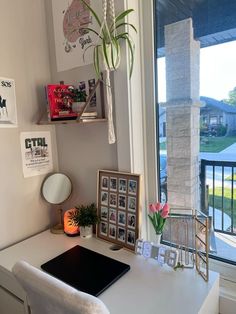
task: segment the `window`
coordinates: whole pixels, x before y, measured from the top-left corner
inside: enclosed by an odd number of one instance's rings
[[[210,125],[216,125],[217,123],[217,116],[211,116],[210,119]]]
[[[203,159],[220,162],[226,158],[226,151],[231,151],[232,155],[236,155],[232,145],[236,142],[236,96],[235,78],[232,74],[232,67],[236,67],[235,53],[236,45],[236,31],[234,36],[231,30],[236,30],[236,1],[228,1],[227,7],[219,0],[213,2],[208,0],[198,1],[156,0],[155,5],[157,29],[156,33],[157,79],[158,90],[157,101],[157,107],[159,118],[159,136],[158,141],[159,151],[159,191],[163,199],[167,199],[172,206],[196,208],[200,205],[202,210],[213,216],[213,225],[216,231],[216,245],[221,255],[212,254],[229,263],[229,255],[231,263],[236,263],[236,254],[231,254],[235,249],[236,243],[236,233],[232,221],[236,222],[236,193],[233,192],[236,186],[236,163],[229,167],[222,165],[218,168],[207,164],[205,180],[200,186],[198,171],[198,157],[201,164]],[[209,200],[210,206],[201,205],[199,192],[201,186],[201,196]],[[228,220],[229,228],[219,229],[218,221],[223,219],[223,227]],[[224,256],[226,249],[231,250],[230,254]],[[194,182],[195,188],[190,187],[189,182]],[[194,105],[199,101],[200,108]],[[200,128],[200,136],[196,135]],[[215,160],[210,159],[213,155]],[[207,189],[208,194],[204,195]]]

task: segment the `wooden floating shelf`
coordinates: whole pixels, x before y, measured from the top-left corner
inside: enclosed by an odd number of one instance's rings
[[[82,115],[86,110],[86,109],[90,102],[97,88],[102,82],[100,79],[98,79],[94,87],[86,101],[82,110],[80,116],[77,117],[77,119],[71,120],[60,120],[52,121],[48,120],[48,115],[46,111],[45,111],[37,122],[38,125],[48,125],[67,124],[72,124],[85,123],[89,123],[106,122],[107,120],[107,118],[91,118],[93,119],[86,118],[82,119]],[[104,114],[104,112],[102,112],[102,117]]]
[[[71,120],[66,120],[52,121],[42,120],[37,122],[38,125],[52,125],[69,124],[77,124],[92,123],[105,122],[108,120],[105,118],[95,118],[93,119],[89,119]]]

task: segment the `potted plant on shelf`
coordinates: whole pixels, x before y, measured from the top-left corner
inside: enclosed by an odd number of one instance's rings
[[[73,87],[75,86],[71,86],[67,89],[69,89],[71,98],[72,100],[72,111],[77,113],[79,115],[81,114],[85,104],[87,95],[85,91],[82,91],[77,88]]]
[[[134,56],[134,44],[131,37],[129,33],[127,32],[128,28],[132,28],[137,34],[137,31],[134,25],[130,23],[125,22],[124,20],[130,13],[134,11],[133,9],[129,9],[122,12],[115,16],[114,3],[113,1],[109,1],[110,8],[107,7],[107,0],[103,1],[103,18],[100,18],[96,12],[92,8],[85,0],[81,0],[94,17],[99,27],[99,32],[95,29],[87,27],[83,30],[93,32],[97,37],[97,42],[87,47],[86,49],[93,48],[93,59],[94,67],[98,77],[100,77],[101,69],[102,64],[104,64],[106,70],[116,70],[119,66],[121,58],[121,51],[120,46],[122,42],[127,42],[130,55],[130,78],[133,70]],[[109,18],[106,16],[109,15]],[[126,27],[126,30],[123,28]]]
[[[97,213],[97,209],[95,203],[93,203],[89,205],[84,205],[76,206],[76,211],[72,212],[71,213],[69,217],[69,223],[80,227],[80,236],[85,238],[89,238],[92,237],[93,229],[93,225],[98,224],[99,220]]]

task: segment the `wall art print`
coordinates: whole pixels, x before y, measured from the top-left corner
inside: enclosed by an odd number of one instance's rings
[[[94,43],[95,39],[94,34],[83,29],[83,28],[90,27],[94,28],[98,27],[96,22],[81,0],[52,0],[52,8],[54,31],[54,35],[56,54],[57,66],[58,72],[93,63],[92,49],[85,50],[87,47]],[[89,5],[91,5],[96,12],[100,12],[102,8],[102,4],[100,0],[86,0]]]
[[[15,81],[12,79],[0,77],[0,127],[7,127],[16,126],[17,122],[16,107],[15,84]]]
[[[53,170],[52,152],[51,145],[51,136],[49,130],[44,132],[21,132],[20,136],[22,157],[23,173],[24,177],[30,177],[34,176],[48,173]]]

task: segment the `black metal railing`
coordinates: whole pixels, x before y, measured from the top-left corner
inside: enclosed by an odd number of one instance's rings
[[[200,179],[201,187],[201,205],[202,211],[208,215],[212,216],[213,223],[213,227],[215,231],[229,234],[236,235],[236,190],[234,191],[236,187],[236,162],[228,161],[213,161],[201,159],[201,164]]]

